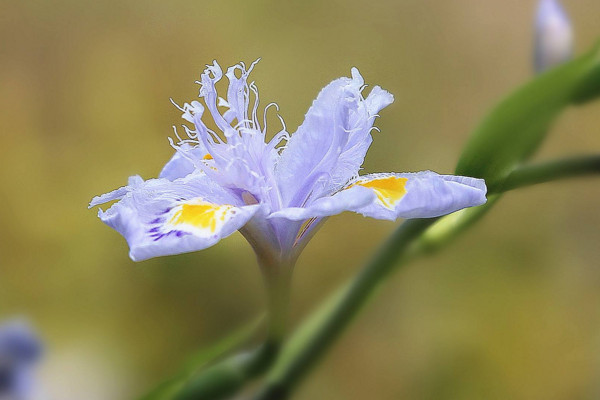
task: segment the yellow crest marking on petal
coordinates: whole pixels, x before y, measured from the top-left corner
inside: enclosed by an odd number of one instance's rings
[[[357,185],[372,189],[373,189],[380,203],[387,208],[392,209],[402,197],[406,194],[406,190],[405,186],[408,179],[402,177],[388,176],[390,177],[379,178],[357,182],[352,186]]]
[[[203,160],[212,160],[213,158],[211,154],[207,153],[203,158]]]
[[[177,207],[175,212],[169,221],[169,223],[176,226],[183,224],[203,230],[207,230],[213,233],[224,223],[230,211],[233,207],[228,205],[216,205],[211,203],[200,201],[195,201],[191,202],[185,203]]]

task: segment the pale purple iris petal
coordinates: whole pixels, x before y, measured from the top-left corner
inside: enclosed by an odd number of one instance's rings
[[[369,115],[373,116],[378,114],[382,109],[393,103],[394,99],[393,95],[385,90],[378,86],[374,86],[371,90],[365,101]]]
[[[391,205],[385,206],[379,199],[364,207],[353,210],[366,216],[379,219],[395,220],[399,218],[431,218],[451,213],[461,209],[480,205],[486,202],[486,189],[485,182],[481,179],[448,175],[440,175],[431,171],[424,171],[413,173],[371,174],[360,177],[361,180],[366,180],[392,176],[406,179],[405,188],[405,194],[396,202]]]
[[[122,198],[128,193],[135,190],[142,185],[145,181],[138,175],[134,175],[136,176],[131,176],[128,180],[128,185],[114,190],[99,196],[95,196],[91,201],[88,208],[91,208],[111,201],[118,200]]]
[[[200,173],[196,173],[171,182],[166,179],[155,179],[146,181],[133,190],[129,190],[123,198],[105,211],[99,210],[99,216],[101,220],[124,236],[130,246],[130,256],[135,262],[158,256],[171,255],[200,250],[214,245],[221,239],[233,233],[244,225],[256,212],[260,205],[247,206],[241,200]],[[185,221],[181,213],[184,206],[196,207],[205,205],[208,207],[206,213]]]
[[[450,213],[468,207],[480,205],[486,202],[485,194],[486,190],[484,181],[480,179],[458,176],[442,175],[429,171],[414,173],[390,173],[365,175],[358,178],[357,182],[367,182],[371,180],[392,177],[406,178],[406,183],[401,186],[405,193],[396,199],[392,198],[381,200],[374,189],[357,184],[353,184],[331,196],[323,197],[315,201],[306,207],[290,207],[271,214],[270,218],[286,218],[292,220],[301,220],[338,214],[344,211],[353,211],[375,219],[395,220],[399,218],[430,218]]]
[[[281,190],[284,206],[299,207],[306,205],[309,200],[317,198],[325,194],[331,194],[345,185],[353,176],[357,175],[372,140],[370,133],[377,112],[392,102],[393,98],[389,93],[379,88],[375,89],[366,102],[361,93],[364,81],[355,67],[352,71],[352,78],[341,78],[332,82],[321,91],[306,115],[304,122],[292,136],[287,145],[276,168],[277,182]]]
[[[205,162],[208,153],[202,144],[197,144],[196,146],[192,146],[184,142],[177,150],[170,160],[165,165],[159,174],[159,178],[164,178],[172,181],[176,179],[185,177],[197,169],[196,164],[201,162]]]

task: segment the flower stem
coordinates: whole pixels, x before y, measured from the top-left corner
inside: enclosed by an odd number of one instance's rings
[[[298,255],[291,252],[282,250],[278,242],[274,240],[275,235],[267,235],[263,233],[269,228],[251,222],[239,230],[252,247],[256,255],[258,263],[262,273],[265,286],[268,317],[268,330],[266,342],[272,347],[278,348],[281,343],[286,332],[288,320],[292,274]]]
[[[268,333],[267,342],[275,346],[279,346],[286,333],[289,317],[289,312],[291,285],[291,279],[293,271],[293,262],[288,261],[274,260],[265,260],[259,256],[259,262],[262,271],[266,289],[268,317]]]

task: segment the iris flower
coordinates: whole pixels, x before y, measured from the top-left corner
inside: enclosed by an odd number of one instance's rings
[[[202,250],[239,230],[246,238],[261,258],[291,264],[324,220],[343,211],[351,211],[368,217],[387,220],[434,217],[485,203],[486,186],[483,180],[467,177],[442,175],[429,171],[410,173],[379,173],[358,175],[372,140],[373,123],[381,110],[393,102],[393,96],[378,86],[373,87],[368,96],[363,97],[364,80],[355,67],[350,76],[334,80],[321,91],[307,113],[304,121],[294,134],[288,134],[282,118],[280,131],[270,137],[266,129],[267,110],[278,105],[269,104],[259,118],[258,89],[248,78],[256,62],[248,68],[242,63],[229,68],[225,74],[229,82],[226,98],[219,97],[215,86],[224,76],[216,61],[201,74],[199,96],[204,102],[195,101],[179,106],[183,117],[191,126],[184,125],[186,135],[183,139],[175,132],[178,142],[170,141],[176,152],[166,164],[157,179],[145,180],[138,176],[130,177],[128,185],[92,199],[90,207],[117,200],[109,209],[99,211],[100,219],[123,235],[129,244],[131,258],[136,261],[162,256]],[[208,115],[214,123],[206,124],[203,119]]]

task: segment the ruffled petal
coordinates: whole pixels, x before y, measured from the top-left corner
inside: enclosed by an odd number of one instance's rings
[[[393,101],[393,96],[379,87],[373,89],[367,99],[363,98],[361,93],[364,81],[357,69],[352,68],[352,78],[340,78],[332,82],[321,91],[306,115],[304,122],[292,136],[282,154],[276,168],[276,176],[282,195],[284,207],[301,207],[313,200],[327,194],[332,194],[344,187],[351,178],[357,175],[372,140],[370,132],[377,113]]]
[[[306,207],[292,207],[283,209],[270,215],[270,218],[286,218],[292,220],[303,220],[315,217],[323,217],[337,214],[346,211],[352,211],[377,219],[395,220],[399,218],[427,218],[445,215],[464,208],[480,205],[486,202],[486,189],[485,182],[480,179],[458,176],[442,175],[429,171],[414,173],[398,173],[372,174],[363,176],[357,179],[344,189],[333,195],[318,199]]]
[[[279,157],[279,144],[288,134],[283,130],[273,136],[269,142],[265,144],[266,127],[260,127],[257,113],[259,103],[257,86],[252,82],[248,83],[248,78],[257,60],[247,70],[243,63],[230,67],[225,75],[229,81],[229,86],[226,99],[219,97],[215,85],[224,77],[221,68],[216,61],[211,65],[207,66],[199,82],[201,84],[200,95],[205,104],[195,101],[177,107],[183,112],[182,118],[194,124],[194,130],[184,126],[188,138],[177,143],[178,153],[166,167],[161,176],[170,177],[180,177],[193,167],[202,171],[221,186],[242,191],[248,191],[260,201],[278,201],[279,194],[273,174],[275,164]],[[213,131],[203,121],[203,117],[211,117],[218,129]],[[195,144],[193,152],[189,150],[191,143]],[[254,101],[250,108],[252,96]]]
[[[350,185],[349,190],[358,185],[369,189],[376,195],[376,199],[369,205],[353,210],[366,216],[379,219],[394,220],[398,218],[431,218],[451,213],[461,209],[480,205],[486,202],[486,186],[484,180],[467,177],[448,175],[440,175],[431,171],[425,171],[414,173],[393,173],[371,174],[360,177]]]
[[[233,233],[244,225],[255,213],[261,205],[246,205],[234,195],[217,185],[203,174],[192,174],[172,182],[166,179],[154,179],[146,181],[133,188],[124,188],[126,193],[120,200],[105,211],[99,210],[99,218],[124,236],[130,246],[130,257],[135,261],[140,261],[154,257],[177,254],[201,250],[215,244],[221,239]],[[99,204],[99,199],[92,204]]]

